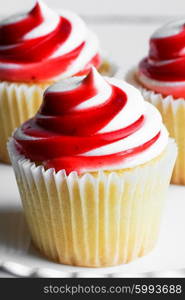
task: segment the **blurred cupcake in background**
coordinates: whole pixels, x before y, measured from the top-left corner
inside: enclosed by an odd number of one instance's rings
[[[143,59],[139,64],[137,69],[132,70],[126,75],[126,80],[136,86],[140,89],[145,99],[156,106],[162,114],[163,120],[169,132],[171,137],[175,138],[178,146],[178,156],[172,178],[172,183],[185,185],[185,50],[185,20],[179,20],[168,23],[156,31],[152,36],[150,40],[150,47],[148,56]]]
[[[31,233],[34,244],[45,255],[55,261],[66,264],[90,267],[110,266],[129,262],[146,254],[153,249],[158,235],[165,196],[169,183],[176,156],[176,144],[168,138],[168,133],[162,122],[160,114],[156,108],[144,100],[139,91],[124,81],[113,78],[103,77],[93,68],[86,77],[75,77],[61,81],[48,88],[44,94],[43,104],[36,116],[29,120],[16,130],[8,145],[10,156],[15,173],[26,217]]]
[[[11,135],[13,130],[36,113],[40,106],[42,100],[43,92],[49,84],[68,77],[87,74],[92,65],[99,68],[103,71],[110,72],[110,66],[105,62],[101,63],[99,51],[99,43],[95,34],[88,29],[86,25],[76,14],[64,10],[60,10],[60,15],[50,9],[41,1],[37,1],[33,9],[28,13],[21,14],[12,16],[0,23],[0,159],[4,162],[9,162],[8,153],[6,147],[7,140]]]

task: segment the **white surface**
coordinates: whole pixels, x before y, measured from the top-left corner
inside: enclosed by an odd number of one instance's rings
[[[185,187],[177,186],[171,186],[169,190],[167,202],[159,240],[155,249],[148,255],[129,264],[108,268],[92,269],[66,266],[57,264],[49,261],[43,257],[33,249],[29,250],[29,235],[26,226],[22,217],[21,206],[20,200],[12,168],[6,165],[0,164],[0,174],[1,178],[0,185],[1,196],[0,201],[0,264],[4,263],[4,267],[20,276],[31,276],[33,271],[37,271],[41,277],[48,276],[50,277],[55,276],[60,277],[73,276],[74,273],[78,273],[77,276],[103,276],[109,273],[114,274],[114,276],[121,276],[137,274],[145,272],[155,272],[176,270],[180,268],[185,268],[185,234],[184,236],[185,220],[184,216],[185,208]]]

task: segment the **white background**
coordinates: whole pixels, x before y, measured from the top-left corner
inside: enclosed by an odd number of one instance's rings
[[[99,37],[103,51],[113,58],[114,61],[125,70],[136,64],[147,53],[149,37],[156,28],[165,22],[173,18],[179,17],[184,15],[185,20],[185,0],[94,0],[44,0],[48,5],[54,8],[65,8],[73,10],[82,15]],[[173,205],[166,211],[166,216],[170,217],[176,226],[176,228],[170,220],[168,235],[164,234],[166,239],[162,239],[160,245],[166,244],[170,251],[170,257],[164,246],[159,259],[154,252],[153,261],[160,265],[161,258],[165,269],[169,266],[173,269],[178,262],[180,268],[184,253],[183,247],[177,255],[172,255],[176,252],[176,248],[183,233],[183,210],[180,209],[180,201],[185,193],[185,187],[170,187],[170,200]],[[3,183],[2,172],[0,172],[0,181],[1,185],[0,204],[5,200],[7,205],[11,199],[15,197],[19,198],[12,172],[9,178],[9,170],[0,165],[0,169],[3,170],[4,177],[6,173],[6,184]],[[8,16],[19,11],[29,10],[34,4],[35,0],[0,0],[0,16]],[[145,265],[149,266],[152,261],[148,256]],[[140,261],[132,266],[132,268],[139,267]],[[176,204],[172,201],[177,198]],[[10,198],[5,199],[5,194]],[[180,233],[176,235],[176,230]],[[173,212],[175,216],[173,219]],[[185,267],[185,264],[181,266]]]

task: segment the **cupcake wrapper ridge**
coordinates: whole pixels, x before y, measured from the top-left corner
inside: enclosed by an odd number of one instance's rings
[[[163,121],[167,128],[171,137],[175,139],[178,147],[178,155],[172,176],[171,183],[176,184],[185,185],[185,133],[184,129],[185,119],[185,98],[174,99],[173,96],[164,96],[158,93],[149,90],[140,85],[135,77],[135,73],[136,69],[132,69],[134,70],[129,71],[126,76],[126,80],[138,88],[139,88],[145,100],[149,102],[155,106],[160,112],[162,116]]]
[[[0,82],[0,160],[6,163],[10,163],[9,157],[7,149],[7,143],[8,139],[12,134],[12,132],[24,122],[35,114],[39,108],[42,102],[42,97],[44,91],[48,85],[44,86],[12,83],[4,82]]]
[[[146,254],[154,247],[158,235],[165,196],[170,179],[177,152],[175,143],[171,139],[163,154],[150,162],[132,169],[115,171],[101,171],[93,173],[86,173],[80,176],[75,171],[66,176],[65,170],[55,173],[54,169],[44,170],[43,166],[38,166],[18,154],[11,139],[8,145],[9,152],[19,188],[25,214],[30,230],[33,242],[40,252],[52,260],[65,264],[89,267],[96,267],[111,266],[126,263]]]

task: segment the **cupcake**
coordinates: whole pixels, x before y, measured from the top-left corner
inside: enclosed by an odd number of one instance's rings
[[[180,20],[178,21],[170,22],[155,32],[150,39],[150,47],[148,56],[140,61],[138,68],[130,71],[126,76],[126,80],[139,88],[147,101],[155,105],[159,110],[162,115],[165,124],[169,132],[171,137],[175,138],[178,146],[178,157],[175,166],[172,178],[172,183],[177,184],[185,185],[185,133],[184,129],[185,119],[185,54],[184,50],[185,44],[185,29],[184,20]]]
[[[102,77],[93,67],[87,76],[70,78],[55,84],[46,90],[41,108],[35,116],[17,129],[8,144],[9,153],[15,173],[26,217],[35,246],[46,256],[52,260],[65,264],[92,267],[111,266],[129,262],[148,253],[154,247],[158,234],[165,196],[169,183],[176,156],[176,147],[174,142],[168,138],[168,133],[162,122],[160,114],[154,106],[145,101],[138,90],[125,82],[114,78]]]
[[[99,52],[99,44],[96,35],[88,29],[85,24],[78,16],[71,12],[64,10],[60,11],[60,15],[50,9],[41,1],[37,1],[34,8],[28,13],[13,16],[5,20],[0,23],[0,129],[0,159],[4,162],[9,162],[8,153],[6,147],[7,140],[11,135],[13,130],[35,114],[39,108],[42,100],[43,92],[49,85],[59,80],[76,75],[83,75],[88,73],[91,66],[100,67],[102,72],[110,72],[110,65],[104,61],[101,65],[101,60]]]

